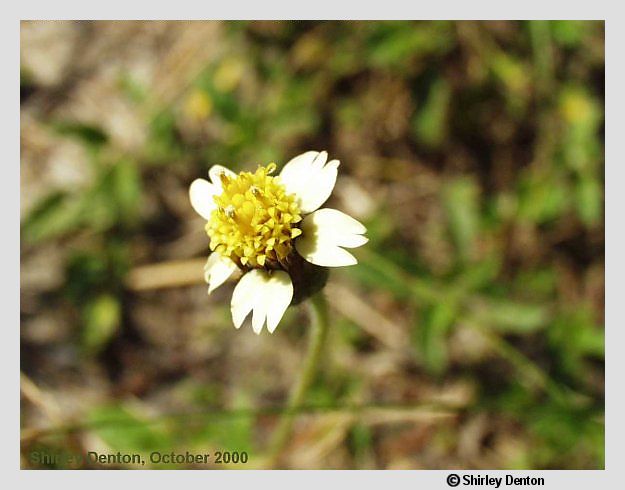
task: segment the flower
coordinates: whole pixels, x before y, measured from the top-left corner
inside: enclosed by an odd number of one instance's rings
[[[344,248],[354,248],[365,244],[368,240],[364,235],[366,229],[361,223],[344,213],[330,208],[319,209],[329,197],[335,185],[339,163],[338,159],[329,161],[327,152],[308,151],[290,160],[276,177],[272,175],[276,169],[276,163],[258,167],[256,171],[235,173],[219,164],[209,169],[210,180],[196,179],[188,189],[192,208],[208,221],[205,228],[210,240],[211,253],[204,269],[209,294],[239,270],[244,272],[232,294],[231,311],[234,325],[238,329],[252,311],[252,328],[259,335],[265,322],[270,333],[274,331],[287,308],[294,299],[294,282],[297,288],[306,289],[306,282],[314,282],[316,269],[354,265],[358,260]]]

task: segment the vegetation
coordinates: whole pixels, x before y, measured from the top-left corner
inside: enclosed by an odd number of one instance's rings
[[[604,26],[602,22],[569,21],[495,22],[23,22],[22,27],[21,126],[21,281],[22,467],[137,467],[134,463],[35,462],[33,451],[72,454],[130,452],[247,452],[250,461],[203,465],[147,463],[148,467],[263,468],[268,445],[306,352],[307,310],[292,307],[274,334],[254,335],[251,328],[233,329],[229,311],[230,285],[207,296],[201,273],[209,242],[187,198],[188,184],[216,163],[243,170],[274,161],[280,166],[307,149],[325,149],[341,162],[339,182],[331,202],[368,225],[369,244],[355,251],[360,265],[333,272],[326,290],[332,322],[324,362],[294,426],[294,434],[277,468],[430,468],[595,469],[604,467]]]

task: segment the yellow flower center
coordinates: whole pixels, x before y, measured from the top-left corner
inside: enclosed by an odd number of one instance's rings
[[[296,226],[301,220],[300,211],[294,195],[288,194],[277,178],[270,175],[276,168],[275,163],[270,163],[267,167],[259,166],[255,173],[241,172],[237,177],[230,177],[221,173],[222,193],[214,198],[217,206],[206,226],[206,230],[209,237],[211,250],[228,257],[243,266],[254,267],[275,266],[291,252],[293,239],[303,232]]]

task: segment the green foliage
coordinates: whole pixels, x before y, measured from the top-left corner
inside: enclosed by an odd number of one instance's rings
[[[445,185],[442,198],[443,204],[446,210],[449,221],[449,227],[460,259],[468,262],[474,252],[475,242],[480,230],[479,189],[473,180],[466,178],[460,178],[449,182]]]
[[[445,21],[436,22],[427,22],[416,24],[404,22],[382,22],[369,24],[371,28],[367,41],[368,53],[368,59],[372,66],[384,68],[394,68],[406,71],[410,65],[409,61],[413,58],[431,55],[442,55],[453,47],[452,24]]]
[[[306,400],[310,406],[344,408],[357,403],[411,406],[457,382],[476,387],[451,424],[423,422],[417,436],[392,424],[373,425],[355,415],[334,448],[346,465],[356,467],[386,464],[387,452],[396,451],[399,464],[435,465],[457,461],[457,439],[469,415],[486,414],[497,437],[510,437],[517,452],[504,463],[513,468],[602,468],[604,463],[603,382],[604,336],[602,303],[604,191],[603,23],[580,21],[487,22],[229,22],[220,27],[218,50],[171,85],[171,98],[120,69],[115,86],[145,128],[144,141],[131,149],[120,144],[105,124],[43,114],[37,122],[54,141],[78,143],[85,149],[88,178],[79,186],[53,186],[21,218],[22,257],[54,247],[61,252],[62,285],[52,292],[23,292],[33,311],[63,311],[73,323],[70,336],[48,346],[30,345],[47,360],[62,342],[73,345],[58,352],[80,352],[79,372],[102,372],[101,386],[112,386],[104,401],[79,422],[113,451],[233,450],[262,455],[271,426],[260,412],[285,402],[283,356],[282,345],[302,346],[305,329],[299,311],[291,309],[274,337],[277,347],[261,353],[244,334],[229,327],[227,293],[196,296],[193,287],[147,292],[128,291],[128,272],[134,266],[200,254],[188,227],[191,214],[185,187],[217,162],[238,170],[274,160],[280,166],[291,156],[309,149],[326,149],[341,162],[341,178],[348,177],[373,204],[358,217],[367,224],[369,244],[355,251],[359,265],[332,273],[406,334],[406,349],[390,349],[355,320],[333,312],[330,352]],[[21,70],[22,104],[47,91],[26,68]],[[206,331],[190,331],[188,323],[192,317],[206,318]],[[348,191],[326,205],[343,209],[350,203]],[[506,458],[506,451],[477,444],[488,456]],[[25,371],[38,373],[27,355]],[[134,308],[152,306],[142,317]],[[67,377],[64,364],[57,379]]]
[[[503,332],[525,334],[532,332],[545,327],[549,316],[544,306],[540,305],[525,304],[504,299],[497,300],[489,300],[477,306],[475,314],[478,321],[495,329]]]
[[[142,191],[140,177],[135,163],[127,159],[122,159],[112,164],[99,168],[96,179],[92,186],[71,192],[54,192],[39,202],[22,223],[22,240],[33,244],[85,230],[101,233],[118,226],[129,228],[136,222],[140,210],[139,203]]]
[[[416,326],[415,331],[417,336],[415,340],[418,348],[421,352],[427,369],[436,374],[440,374],[444,372],[448,366],[447,337],[457,317],[457,311],[453,304],[443,302],[435,304],[425,312],[422,318],[422,322]]]
[[[115,296],[103,294],[87,304],[83,311],[84,317],[84,326],[82,331],[83,339],[83,344],[86,350],[91,353],[99,351],[112,338],[119,328],[121,318],[121,305]]]
[[[76,122],[66,121],[56,123],[53,127],[60,135],[71,137],[83,142],[89,146],[99,147],[107,143],[108,139],[107,135],[102,129],[92,125]]]
[[[426,146],[438,149],[444,144],[448,125],[447,117],[448,117],[451,92],[449,85],[444,79],[437,79],[431,86],[427,97],[421,109],[417,114],[413,122],[413,130],[418,140]]]
[[[252,437],[254,426],[254,420],[252,415],[241,415],[239,416],[222,416],[208,417],[201,425],[196,428],[196,432],[193,436],[194,443],[199,447],[206,446],[207,442],[220,450],[226,450],[253,453],[254,449],[252,445]],[[179,430],[183,431],[187,429],[188,424],[180,424]]]
[[[94,409],[88,417],[89,422],[94,428],[94,432],[114,451],[143,453],[155,450],[164,450],[171,447],[171,439],[165,430],[144,417],[142,417],[129,408],[119,405],[104,406]]]

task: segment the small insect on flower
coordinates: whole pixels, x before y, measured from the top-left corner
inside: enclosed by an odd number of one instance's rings
[[[319,209],[329,197],[335,185],[339,164],[338,160],[327,161],[327,152],[308,151],[290,160],[276,177],[272,175],[276,169],[276,163],[258,167],[256,171],[235,173],[217,164],[209,170],[210,181],[197,178],[189,187],[191,205],[207,222],[205,229],[210,239],[211,254],[204,269],[209,294],[239,270],[244,273],[233,291],[231,309],[234,326],[238,329],[251,311],[253,329],[258,335],[266,321],[269,332],[273,333],[288,306],[309,296],[324,285],[327,274],[326,268],[353,265],[357,263],[356,258],[345,249],[363,246],[368,240],[364,235],[366,229],[360,222],[337,210],[328,208]]]

